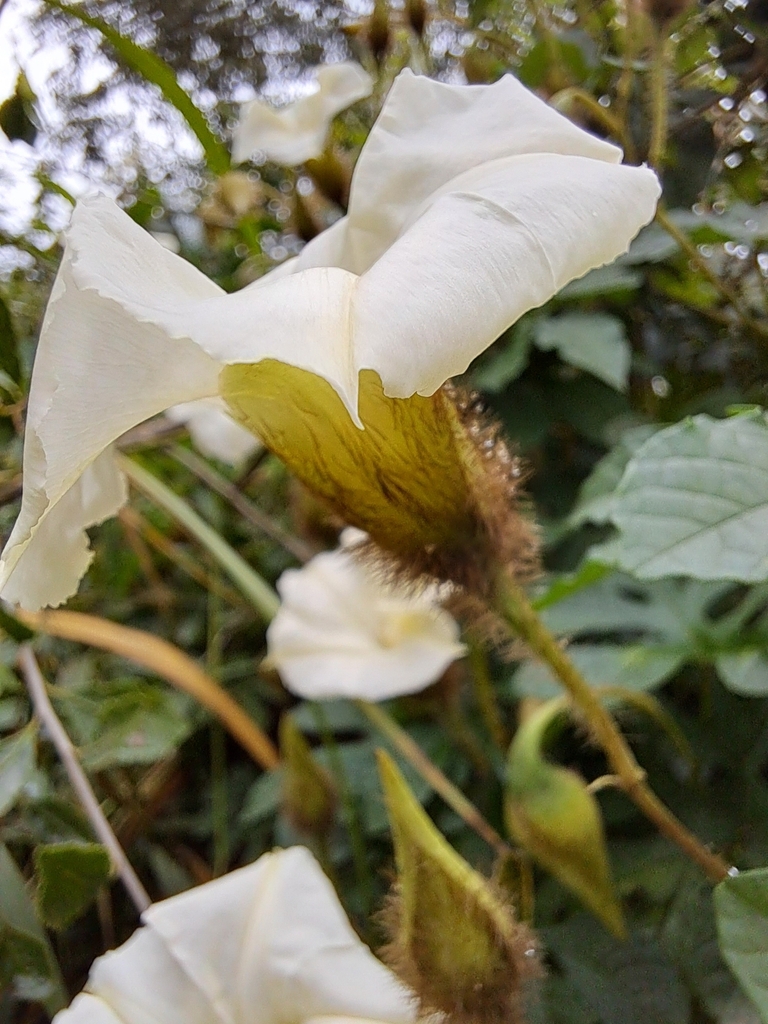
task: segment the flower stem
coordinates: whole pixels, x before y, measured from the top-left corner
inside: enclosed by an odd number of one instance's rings
[[[678,244],[689,259],[729,304],[747,327],[764,339],[768,338],[768,324],[754,318],[744,304],[737,293],[713,270],[706,259],[699,251],[696,245],[674,221],[661,203],[656,210],[655,219]]]
[[[509,740],[489,671],[486,652],[481,645],[476,642],[469,642],[469,659],[471,667],[477,704],[487,730],[495,746],[504,755],[509,744]]]
[[[648,154],[648,163],[656,170],[660,170],[664,162],[668,135],[669,107],[668,79],[669,73],[669,44],[663,29],[655,30],[650,71],[651,130]]]
[[[501,857],[508,857],[513,850],[485,819],[478,810],[426,755],[406,731],[399,726],[380,706],[361,700],[355,700],[355,704],[373,725],[432,787],[465,823],[483,839]]]
[[[588,683],[556,638],[547,628],[518,585],[506,577],[499,577],[496,593],[496,608],[514,630],[528,645],[534,654],[547,664],[585,718],[595,738],[605,752],[612,771],[620,780],[623,791],[656,826],[661,833],[673,842],[700,867],[711,881],[719,882],[729,874],[729,865],[720,857],[709,850],[665,807],[648,786],[645,773],[639,765],[611,715],[601,702],[597,693]]]
[[[151,900],[121,847],[91,787],[87,777],[79,761],[73,744],[54,710],[47,693],[46,685],[32,648],[26,644],[19,649],[18,663],[26,682],[36,714],[55,748],[69,779],[73,789],[99,840],[107,850],[115,870],[121,879],[139,914],[150,906]]]

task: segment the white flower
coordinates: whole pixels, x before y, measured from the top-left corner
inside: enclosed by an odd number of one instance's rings
[[[30,609],[64,602],[75,590],[91,559],[85,529],[118,510],[127,491],[108,448],[125,430],[177,404],[222,394],[231,409],[319,495],[334,503],[338,513],[386,545],[409,528],[419,551],[437,548],[455,536],[472,537],[465,511],[463,472],[440,396],[426,400],[449,376],[459,374],[518,317],[556,294],[568,281],[624,252],[638,229],[652,218],[660,187],[652,170],[620,165],[621,151],[579,129],[508,76],[492,86],[450,86],[404,72],[399,75],[360,156],[352,183],[349,213],[289,262],[238,293],[227,294],[188,262],[159,245],[112,202],[100,196],[78,204],[66,235],[66,248],[42,327],[28,404],[22,509],[0,562],[0,593]]]
[[[239,123],[233,133],[232,156],[234,163],[241,163],[260,151],[268,159],[287,166],[294,166],[322,155],[331,122],[336,115],[357,101],[370,95],[373,88],[373,79],[359,64],[345,62],[314,68],[314,91],[279,109],[259,100],[254,100],[242,105]]]
[[[178,404],[167,410],[166,415],[172,422],[185,425],[195,446],[205,455],[237,467],[262,447],[260,441],[249,431],[230,416],[223,401],[217,397]]]
[[[302,568],[283,572],[276,586],[283,601],[267,632],[269,657],[289,690],[307,699],[358,698],[375,701],[420,691],[438,679],[452,662],[465,654],[457,623],[439,604],[435,586],[415,595],[398,586],[382,583],[345,548],[317,555]]]
[[[414,1018],[412,996],[355,936],[331,885],[310,853],[300,846],[264,855],[252,865],[150,907],[142,916],[144,924],[125,944],[99,958],[92,967],[85,991],[54,1018],[57,1024],[308,1024],[412,1024]]]

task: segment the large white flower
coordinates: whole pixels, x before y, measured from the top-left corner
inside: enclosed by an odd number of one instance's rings
[[[232,156],[234,162],[239,163],[260,152],[268,159],[287,166],[294,166],[321,155],[324,150],[330,124],[336,115],[357,101],[370,95],[373,88],[373,79],[360,65],[350,62],[320,66],[314,70],[314,91],[278,109],[260,100],[254,100],[242,105],[239,122],[233,133]]]
[[[351,550],[343,548],[317,555],[301,569],[289,569],[282,574],[277,585],[282,603],[266,634],[270,661],[279,671],[287,688],[306,699],[322,699],[338,697],[359,698],[376,701],[419,691],[439,678],[448,666],[466,652],[459,640],[459,627],[450,614],[439,606],[436,586],[414,594],[397,585],[382,582],[357,560]]]
[[[186,425],[194,445],[205,455],[237,467],[262,447],[257,437],[230,416],[222,399],[218,397],[177,404],[166,411],[166,415],[172,422]]]
[[[125,500],[125,488],[108,446],[126,430],[177,403],[221,395],[231,411],[344,519],[394,550],[404,537],[413,554],[475,543],[477,532],[449,409],[438,390],[523,313],[549,299],[570,280],[615,258],[652,216],[660,189],[651,170],[620,165],[621,151],[576,127],[508,76],[492,86],[450,86],[405,72],[398,77],[360,156],[353,180],[348,214],[289,262],[238,293],[227,294],[190,264],[157,243],[111,201],[98,197],[78,204],[67,232],[65,252],[42,327],[28,405],[22,510],[0,561],[0,593],[28,608],[60,603],[73,593],[91,558],[85,529],[116,511]]]
[[[99,958],[92,967],[85,991],[54,1018],[57,1024],[308,1024],[413,1024],[413,997],[355,936],[332,887],[311,854],[301,846],[264,855],[252,865],[150,907],[142,916],[144,924],[123,946]]]

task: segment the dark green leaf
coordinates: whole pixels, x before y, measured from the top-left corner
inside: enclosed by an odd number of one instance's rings
[[[37,917],[21,873],[5,847],[0,844],[0,988],[12,984],[19,997],[40,1000],[51,1015],[66,1006],[68,999],[56,961],[43,928]]]
[[[37,727],[31,724],[16,734],[0,742],[0,817],[6,813],[14,804],[22,788],[32,777],[35,766]]]
[[[55,929],[64,928],[83,913],[94,899],[99,888],[108,880],[110,873],[110,859],[107,851],[102,845],[73,842],[66,842],[37,847],[35,851],[35,865],[39,884],[37,900],[42,918],[46,925]]]
[[[602,313],[590,314],[575,312],[539,320],[534,327],[534,339],[537,346],[544,351],[555,350],[565,362],[591,373],[619,391],[626,389],[631,357],[631,351],[622,322],[615,317]]]

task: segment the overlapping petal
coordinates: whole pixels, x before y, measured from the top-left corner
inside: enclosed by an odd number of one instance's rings
[[[261,442],[249,431],[234,420],[227,412],[225,404],[219,397],[177,404],[166,411],[166,415],[172,422],[186,425],[194,445],[205,455],[237,467],[261,448]]]
[[[143,916],[144,926],[127,943],[95,962],[84,993],[56,1018],[56,1024],[214,1024],[307,1024],[311,1021],[340,1020],[393,1024],[411,1024],[415,1019],[412,996],[355,936],[332,887],[311,855],[305,848],[296,847],[263,856],[250,866],[148,908]]]
[[[419,691],[439,678],[450,664],[465,653],[456,621],[439,605],[434,588],[416,596],[395,585],[384,584],[354,558],[352,551],[342,549],[317,555],[302,570],[286,570],[277,583],[282,603],[267,632],[269,656],[289,689],[308,700],[341,697],[381,700]]]
[[[349,61],[315,68],[315,91],[279,109],[257,99],[243,105],[239,122],[233,134],[232,158],[238,164],[260,151],[267,159],[292,167],[322,154],[331,120],[339,113],[355,102],[370,95],[374,85],[371,77],[360,65]]]
[[[365,491],[387,475],[387,495],[371,496],[366,506],[391,517],[392,496],[401,486],[381,463],[382,452],[398,450],[420,463],[396,470],[403,480],[424,476],[419,438],[402,445],[389,435],[401,417],[386,401],[432,394],[449,376],[459,373],[521,314],[547,300],[569,281],[618,256],[653,214],[660,187],[651,170],[620,165],[620,151],[577,128],[509,77],[491,86],[449,86],[405,73],[399,76],[364,148],[354,176],[349,213],[286,266],[230,296],[184,260],[162,247],[111,202],[100,197],[79,204],[67,234],[67,245],[42,332],[30,398],[25,457],[25,494],[21,515],[0,563],[0,591],[28,607],[59,602],[74,591],[90,557],[82,529],[115,511],[125,492],[113,482],[103,501],[62,500],[96,458],[126,429],[175,404],[227,394],[220,371],[232,364],[295,367],[330,384],[341,400],[336,409],[321,389],[302,385],[300,404],[280,385],[281,374],[260,373],[258,415],[249,414],[247,396],[239,395],[233,410],[291,463],[291,437],[312,436],[329,414],[365,426],[359,411],[360,379],[369,373],[370,407],[382,413],[371,432],[374,445],[353,444]],[[56,533],[71,505],[76,511],[46,583],[37,578],[48,543],[43,524],[58,508]],[[358,494],[360,488],[334,476],[334,454],[318,452],[318,471],[305,479],[323,478],[322,493]],[[412,407],[404,418],[414,426],[423,419],[432,433],[439,416]],[[371,530],[373,525],[344,506],[345,517]],[[329,434],[340,439],[349,434],[347,421]],[[462,476],[447,456],[449,475]],[[234,386],[249,385],[247,373]]]

